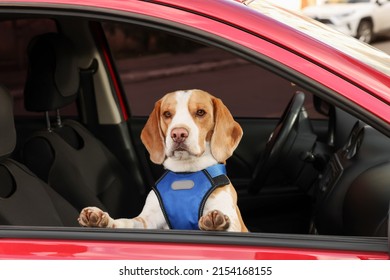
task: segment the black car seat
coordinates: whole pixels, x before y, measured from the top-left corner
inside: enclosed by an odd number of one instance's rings
[[[138,215],[141,210],[144,200],[133,180],[120,162],[94,135],[78,122],[70,119],[62,121],[58,112],[62,108],[76,100],[80,85],[80,67],[78,63],[78,57],[70,40],[61,34],[49,33],[37,37],[32,40],[28,50],[29,66],[25,88],[25,106],[28,111],[45,112],[47,126],[36,132],[28,138],[23,148],[22,158],[27,166],[79,210],[87,206],[96,206],[108,212],[114,217],[127,217]],[[57,119],[52,125],[49,116],[49,111],[57,111]]]
[[[15,130],[11,97],[5,88],[0,85],[0,103],[1,107],[0,114],[0,225],[60,226],[77,226],[78,211],[68,202],[30,171],[27,167],[9,157],[13,153],[16,143],[16,132]]]

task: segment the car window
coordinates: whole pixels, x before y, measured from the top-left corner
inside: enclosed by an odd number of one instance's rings
[[[292,95],[297,89],[291,82],[245,60],[216,47],[208,46],[161,31],[149,29],[129,24],[105,23],[103,27],[128,99],[131,112],[133,116],[146,116],[151,112],[155,102],[166,93],[181,89],[199,88],[205,90],[222,99],[235,117],[266,118],[280,117],[282,112]]]
[[[24,107],[24,99],[23,94],[28,65],[27,52],[29,43],[35,36],[46,33],[53,32],[57,32],[56,21],[49,19],[16,19],[14,20],[10,20],[0,21],[0,42],[0,83],[6,87],[11,93],[13,97],[14,107],[14,113],[16,117],[20,116],[37,115],[36,113],[26,111]],[[71,104],[60,112],[65,115],[76,115],[76,108],[75,104]]]

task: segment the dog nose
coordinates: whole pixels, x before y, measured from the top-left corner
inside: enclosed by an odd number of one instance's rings
[[[176,128],[172,129],[171,133],[171,137],[174,142],[179,143],[184,142],[188,137],[188,130],[184,128],[178,127],[180,128]]]

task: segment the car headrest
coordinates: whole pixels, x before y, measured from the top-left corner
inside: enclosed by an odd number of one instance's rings
[[[61,34],[55,33],[47,33],[39,36],[32,39],[28,47],[28,56],[29,64],[26,82],[24,91],[25,97],[25,108],[29,111],[42,112],[55,110],[63,107],[71,103],[76,99],[80,83],[80,79],[78,61],[78,57],[72,42],[68,38]]]
[[[13,104],[12,99],[8,91],[4,87],[0,85],[0,103],[1,107],[0,112],[0,161],[4,158],[9,156],[13,151],[15,147],[16,143],[16,134],[14,122],[13,109]]]

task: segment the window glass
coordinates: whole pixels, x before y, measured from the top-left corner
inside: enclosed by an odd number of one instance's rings
[[[24,101],[23,94],[28,65],[27,52],[28,45],[32,38],[40,34],[51,32],[57,32],[56,24],[55,21],[48,19],[18,19],[12,20],[0,21],[0,77],[0,83],[6,87],[12,94],[14,103],[14,112],[16,116],[36,115],[36,113],[27,112],[24,107]],[[61,110],[63,115],[76,115],[76,108],[75,103]]]
[[[291,96],[297,89],[291,82],[272,73],[256,65],[218,48],[207,46],[164,32],[126,24],[105,23],[103,26],[126,93],[131,111],[133,116],[146,116],[151,112],[155,102],[166,93],[181,89],[202,89],[207,91],[223,100],[235,117],[246,117],[267,118],[280,117]]]

